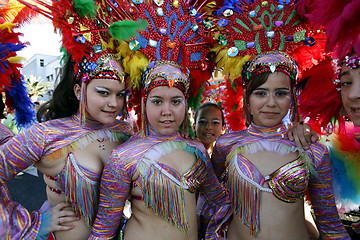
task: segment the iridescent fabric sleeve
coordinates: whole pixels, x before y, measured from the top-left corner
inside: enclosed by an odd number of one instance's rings
[[[102,175],[102,179],[100,187],[100,198],[98,211],[91,236],[88,238],[93,240],[98,239],[113,239],[120,224],[125,203],[130,193],[131,183],[131,176],[130,171],[121,160],[121,153],[120,155],[115,151],[111,156],[104,168]]]
[[[207,172],[206,179],[200,190],[201,196],[205,199],[207,206],[213,208],[209,210],[211,214],[206,230],[205,239],[220,239],[223,235],[223,228],[224,224],[229,218],[231,214],[231,204],[228,193],[224,187],[220,184],[213,170],[210,160],[207,165]]]
[[[41,124],[36,124],[29,129],[22,132],[15,136],[0,148],[0,185],[4,184],[9,180],[16,176],[16,174],[24,170],[31,165],[36,162],[40,160],[44,150],[44,142],[46,138],[45,131]]]
[[[313,144],[308,152],[313,155],[313,159],[317,176],[312,175],[310,181],[309,188],[310,196],[313,208],[315,213],[317,225],[320,233],[323,240],[336,239],[351,239],[348,234],[343,225],[339,217],[335,203],[332,185],[332,177],[331,166],[329,157],[329,153],[326,147],[320,144]]]
[[[2,228],[8,230],[7,235],[12,237],[9,239],[43,239],[40,237],[46,237],[48,234],[47,230],[47,225],[50,224],[50,206],[46,204],[40,210],[32,212],[31,214],[21,205],[11,200],[10,195],[7,194],[6,182],[16,176],[16,174],[20,172],[40,159],[43,151],[43,141],[45,138],[44,129],[39,125],[34,125],[33,127],[18,134],[1,147],[0,154],[0,183],[2,190],[2,194],[0,206],[1,216],[5,217],[3,219]],[[18,238],[17,236],[23,236]]]
[[[12,138],[14,136],[13,132],[4,125],[5,124],[0,123],[0,145],[2,145]]]
[[[231,149],[231,148],[237,141],[240,135],[239,132],[235,132],[227,134],[226,134],[219,137],[214,148],[211,160],[215,174],[220,179],[226,168],[225,165],[226,156],[230,153]]]
[[[32,239],[41,240],[46,239],[49,233],[47,230],[51,220],[51,208],[47,200],[43,205],[40,210],[34,211],[30,214],[27,209],[18,203],[12,201],[8,192],[7,185],[2,185],[0,191],[0,239],[21,239],[34,240]]]

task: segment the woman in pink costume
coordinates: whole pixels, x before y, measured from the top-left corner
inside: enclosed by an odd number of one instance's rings
[[[125,226],[123,239],[176,239],[181,240],[198,239],[196,208],[196,198],[195,193],[200,192],[211,202],[217,205],[217,215],[215,213],[208,229],[208,239],[219,239],[215,232],[222,215],[229,203],[227,196],[219,184],[213,172],[211,163],[207,157],[204,147],[200,142],[183,138],[178,130],[179,126],[186,133],[187,113],[187,99],[189,87],[189,77],[182,67],[172,62],[163,61],[151,62],[148,69],[143,76],[142,98],[143,128],[126,143],[114,151],[104,170],[102,177],[100,204],[91,239],[112,239],[120,222],[125,201],[130,198],[132,205],[132,215]]]
[[[310,148],[305,151],[297,148],[286,136],[286,129],[283,120],[289,112],[291,120],[298,119],[294,88],[297,74],[297,67],[293,60],[286,54],[281,52],[269,52],[257,56],[245,65],[242,76],[244,89],[244,107],[248,129],[227,134],[220,137],[217,142],[212,157],[214,168],[226,185],[232,199],[233,215],[228,224],[227,239],[231,240],[238,239],[309,239],[304,217],[304,196],[307,191],[315,213],[316,220],[322,239],[350,239],[339,218],[333,195],[331,169],[328,151],[326,147],[318,143],[311,144]]]

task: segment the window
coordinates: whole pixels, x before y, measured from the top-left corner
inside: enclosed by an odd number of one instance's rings
[[[40,59],[40,67],[44,67],[44,59]]]

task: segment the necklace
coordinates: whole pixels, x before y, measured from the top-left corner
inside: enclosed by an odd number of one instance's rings
[[[98,143],[99,141],[99,146],[100,150],[105,151],[105,147],[104,140],[106,139],[103,138],[97,139]]]

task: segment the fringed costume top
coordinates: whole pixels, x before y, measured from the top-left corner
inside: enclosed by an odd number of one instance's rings
[[[217,215],[214,216],[213,226],[213,234],[210,239],[217,239],[216,234],[216,221],[220,219],[222,214],[230,207],[227,195],[218,182],[204,148],[200,142],[183,138],[179,133],[169,136],[160,135],[151,130],[147,137],[141,137],[137,134],[119,148],[114,151],[103,172],[100,196],[100,202],[98,214],[93,227],[93,231],[91,239],[112,239],[116,232],[121,218],[125,202],[129,195],[131,188],[135,185],[140,187],[142,196],[141,199],[146,207],[169,222],[173,224],[181,231],[186,233],[189,229],[185,208],[184,192],[188,191],[192,193],[197,192],[201,192],[207,200],[217,204]],[[184,151],[189,153],[194,156],[196,160],[191,168],[182,175],[169,166],[159,162],[159,158],[175,151]],[[133,177],[136,172],[140,177],[133,181]]]
[[[316,218],[317,225],[323,239],[350,239],[340,219],[336,207],[332,187],[332,174],[328,151],[326,147],[321,144],[317,143],[311,145],[309,150],[302,152],[297,149],[294,143],[288,140],[286,133],[286,129],[282,124],[274,127],[262,127],[251,124],[248,129],[224,135],[219,138],[217,142],[212,156],[212,160],[216,173],[224,182],[229,190],[233,211],[240,216],[243,223],[250,231],[252,236],[261,231],[260,215],[261,195],[263,191],[271,193],[280,200],[290,203],[295,202],[303,198],[306,190],[308,190]],[[247,153],[251,154],[263,151],[275,152],[281,155],[285,155],[294,152],[299,152],[299,156],[276,170],[267,176],[262,175],[252,162],[251,162],[243,155]]]
[[[0,184],[3,185],[17,174],[31,165],[41,160],[51,160],[60,158],[62,156],[68,156],[64,169],[55,178],[58,184],[59,190],[65,194],[66,201],[71,203],[75,211],[86,219],[88,224],[91,224],[96,213],[96,207],[98,196],[99,180],[99,176],[95,176],[88,170],[83,168],[77,164],[71,153],[78,149],[83,148],[98,138],[104,138],[113,141],[123,142],[127,140],[132,133],[132,128],[127,122],[121,121],[117,121],[110,125],[106,125],[87,119],[85,125],[80,124],[79,114],[76,114],[71,117],[63,118],[35,124],[29,129],[22,132],[6,144],[2,146],[0,153]],[[34,233],[38,231],[39,227],[33,229]],[[36,239],[30,237],[26,239]]]

